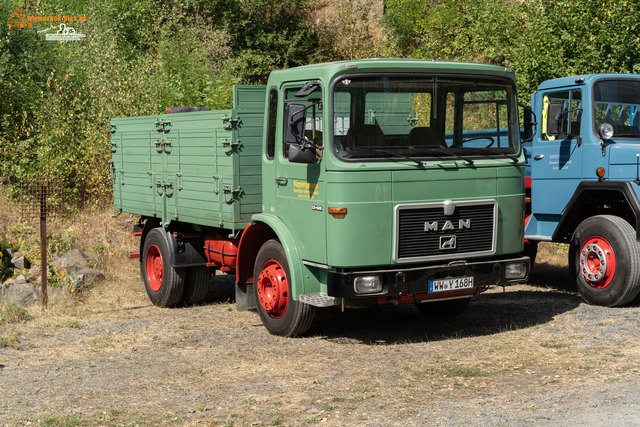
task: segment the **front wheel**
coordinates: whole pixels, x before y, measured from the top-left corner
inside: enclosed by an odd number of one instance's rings
[[[254,294],[257,310],[264,325],[271,334],[288,337],[300,335],[306,332],[311,325],[315,312],[315,307],[293,299],[289,278],[291,277],[289,267],[283,247],[278,240],[269,240],[262,246],[257,255],[254,270]]]
[[[578,290],[583,299],[591,304],[611,307],[623,305],[632,301],[640,291],[640,246],[636,241],[636,233],[632,226],[621,218],[609,215],[599,215],[587,219],[580,224],[572,236],[569,252],[569,263],[570,269],[575,278]]]

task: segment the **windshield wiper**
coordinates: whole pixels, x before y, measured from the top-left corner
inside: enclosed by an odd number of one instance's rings
[[[452,156],[458,159],[464,160],[465,161],[472,165],[474,164],[474,161],[468,158],[461,156],[457,154],[446,151],[444,149],[438,148],[417,147],[413,147],[413,149],[417,149],[421,150],[437,152],[443,154],[447,156]],[[436,156],[440,159],[443,159],[439,156]]]
[[[347,149],[355,151],[371,151],[375,152],[384,153],[405,159],[414,162],[419,165],[424,166],[422,162],[408,156],[402,154],[387,150],[378,148],[358,147],[350,147]]]
[[[518,162],[518,158],[516,157],[511,156],[506,153],[497,150],[492,148],[486,147],[479,147],[475,149],[477,149],[483,151],[487,151],[491,153],[496,155],[500,155],[508,158],[512,160],[516,163]]]

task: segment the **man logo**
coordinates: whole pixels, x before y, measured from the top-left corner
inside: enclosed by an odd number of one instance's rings
[[[424,222],[424,232],[435,231],[439,231],[439,224],[437,220],[432,222]],[[458,219],[458,225],[457,229],[470,229],[471,227],[470,219]],[[441,231],[455,230],[456,228],[453,222],[447,219],[442,226]]]
[[[445,249],[455,249],[456,247],[456,236],[441,236],[440,239],[440,246],[439,244],[440,249],[444,250]]]

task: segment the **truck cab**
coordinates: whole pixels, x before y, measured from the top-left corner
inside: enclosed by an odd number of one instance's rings
[[[293,299],[320,306],[414,302],[428,314],[459,315],[474,294],[494,284],[522,282],[528,275],[528,260],[519,256],[522,243],[516,239],[523,231],[523,168],[517,124],[516,88],[511,70],[484,65],[400,60],[365,60],[309,66],[273,72],[267,85],[269,104],[262,172],[263,211],[252,218],[256,223],[277,224],[290,236],[291,262],[300,272],[300,285],[293,287]],[[254,291],[264,287],[260,281],[254,283]]]
[[[531,202],[528,208],[525,238],[532,242],[547,241],[569,243],[569,264],[575,273],[578,290],[588,302],[604,305],[622,305],[634,299],[640,290],[640,277],[637,272],[640,207],[638,201],[640,179],[638,175],[640,164],[640,76],[633,74],[595,74],[549,80],[540,85],[537,92],[531,95],[531,108],[539,123],[530,141],[525,143],[527,187]]]

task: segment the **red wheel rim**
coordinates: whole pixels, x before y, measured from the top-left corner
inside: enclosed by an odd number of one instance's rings
[[[280,318],[285,313],[288,302],[288,286],[286,274],[281,264],[274,260],[269,260],[263,267],[258,279],[256,289],[258,296],[261,305],[272,318]]]
[[[599,289],[606,288],[612,281],[615,274],[616,266],[615,254],[612,247],[607,240],[599,236],[592,236],[584,242],[580,251],[580,257],[579,261],[581,274],[587,283],[594,288]]]
[[[159,291],[162,285],[163,273],[163,263],[161,254],[159,248],[155,245],[151,245],[147,251],[146,260],[146,270],[147,278],[150,288],[155,292]]]

